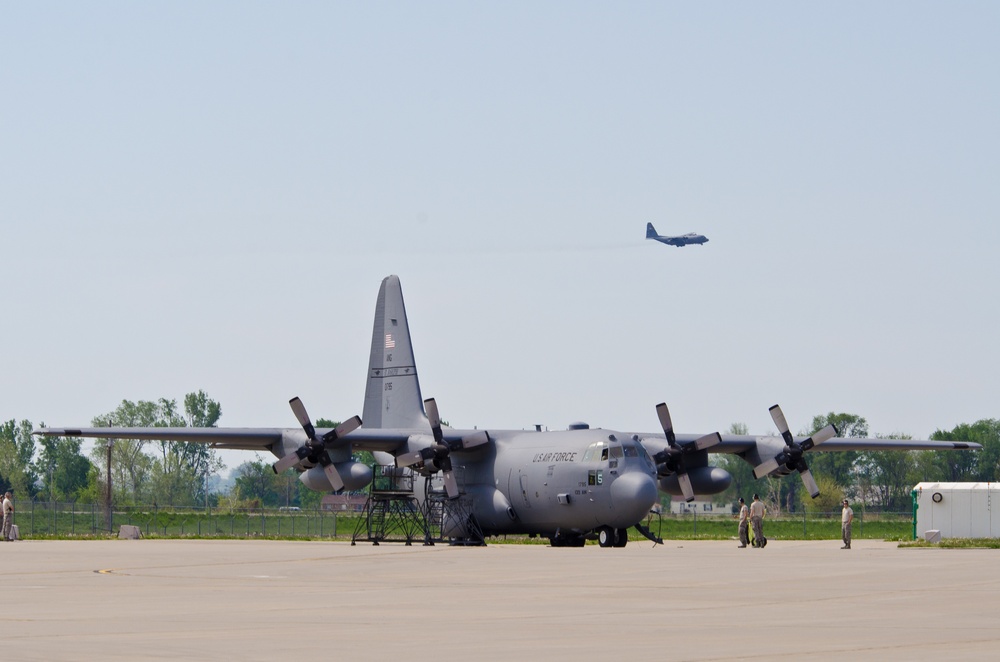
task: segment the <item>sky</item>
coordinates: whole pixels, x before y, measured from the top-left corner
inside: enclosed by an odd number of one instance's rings
[[[560,429],[577,420],[616,430],[657,431],[656,402],[667,401],[679,432],[706,433],[744,422],[753,434],[773,431],[767,408],[780,402],[793,431],[806,431],[814,415],[842,411],[866,417],[872,434],[907,433],[917,438],[1000,414],[999,286],[1000,282],[1000,5],[991,2],[699,3],[651,2],[237,2],[2,3],[0,12],[0,419],[78,427],[130,400],[177,399],[200,389],[222,405],[221,426],[295,427],[288,399],[300,395],[313,416],[340,420],[361,413],[375,299],[383,276],[400,275],[424,397],[436,397],[443,418],[456,427]],[[677,249],[643,239],[647,221],[663,234],[704,233],[710,243]],[[230,452],[223,457],[232,468],[253,454]]]

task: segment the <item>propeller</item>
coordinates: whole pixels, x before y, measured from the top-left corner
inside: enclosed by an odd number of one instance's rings
[[[435,400],[432,398],[424,401],[425,411],[432,430],[434,442],[431,446],[422,449],[396,456],[396,466],[409,466],[419,463],[423,463],[424,467],[433,473],[441,470],[446,492],[450,498],[457,498],[459,494],[459,488],[453,470],[453,466],[450,457],[450,452],[470,449],[489,442],[489,437],[485,431],[480,431],[457,440],[445,440],[441,426],[441,422]]]
[[[344,489],[344,483],[326,451],[325,444],[330,443],[356,429],[363,423],[357,415],[342,423],[335,429],[328,432],[321,437],[317,437],[315,429],[303,404],[298,397],[294,397],[289,402],[294,414],[306,433],[308,441],[293,452],[286,455],[272,465],[274,473],[281,473],[287,469],[297,465],[304,460],[308,460],[323,467],[324,472],[335,491]]]
[[[754,470],[755,478],[761,478],[777,470],[781,465],[785,465],[789,470],[795,469],[799,472],[804,485],[809,492],[812,498],[816,498],[820,492],[803,456],[806,451],[834,437],[838,434],[835,426],[831,424],[817,431],[801,443],[795,442],[780,407],[776,404],[770,408],[770,414],[786,445],[784,449],[773,458],[757,466]]]
[[[655,454],[653,458],[657,465],[657,472],[661,477],[676,474],[681,490],[687,502],[693,501],[695,497],[692,484],[684,462],[684,455],[705,450],[721,442],[721,436],[717,432],[709,434],[699,438],[693,442],[682,446],[677,443],[668,408],[666,403],[661,403],[656,406],[657,414],[668,444],[668,448]]]

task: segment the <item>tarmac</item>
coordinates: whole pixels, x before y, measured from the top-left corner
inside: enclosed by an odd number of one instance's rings
[[[678,660],[797,659],[996,659],[1000,645],[1000,550],[901,549],[894,543],[859,539],[851,550],[840,550],[840,541],[770,541],[766,549],[740,549],[730,541],[668,541],[662,546],[633,541],[624,549],[579,548],[494,544],[482,548],[329,542],[173,540],[26,541],[0,545],[0,657],[21,660],[153,659],[344,660],[524,660],[655,659]]]

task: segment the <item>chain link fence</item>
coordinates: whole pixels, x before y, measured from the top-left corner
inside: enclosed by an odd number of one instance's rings
[[[362,514],[357,512],[319,509],[275,508],[230,510],[149,505],[115,508],[109,519],[103,504],[81,504],[70,502],[18,502],[15,519],[21,538],[116,537],[122,525],[134,525],[147,537],[259,538],[350,539]],[[666,539],[737,539],[737,521],[734,515],[699,514],[695,513],[652,515],[645,522],[652,532]],[[770,539],[839,539],[841,535],[840,511],[826,513],[795,513],[764,517],[764,533]],[[856,508],[853,527],[853,538],[913,540],[913,513],[868,513]],[[633,539],[642,539],[634,530],[630,535]]]

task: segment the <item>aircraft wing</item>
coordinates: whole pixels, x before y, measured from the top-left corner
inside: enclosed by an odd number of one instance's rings
[[[979,449],[982,445],[971,442],[859,438],[832,438],[812,448],[809,452],[831,452],[881,450],[962,450]],[[780,436],[743,435],[722,435],[722,441],[708,449],[707,452],[714,453],[743,454],[760,446],[781,448],[785,444]],[[663,449],[667,444],[664,435],[651,435],[639,434],[642,443],[651,454]],[[688,434],[677,434],[677,441],[682,447],[693,442],[704,435]],[[806,437],[795,437],[796,442],[803,442]]]
[[[151,440],[204,443],[213,445],[218,448],[267,451],[274,444],[280,441],[284,430],[277,428],[200,428],[178,427],[103,427],[99,428],[44,428],[32,431],[34,435],[45,436]]]
[[[272,447],[280,449],[283,439],[295,439],[297,444],[305,437],[301,428],[217,428],[169,427],[104,427],[100,428],[44,428],[32,431],[34,435],[56,437],[74,437],[147,440],[204,443],[214,448],[259,451],[271,451]],[[392,451],[404,446],[411,435],[410,431],[377,429],[367,430],[361,428],[340,439],[335,445],[349,445],[358,450],[381,451]],[[317,428],[317,433],[321,435],[329,430]]]

